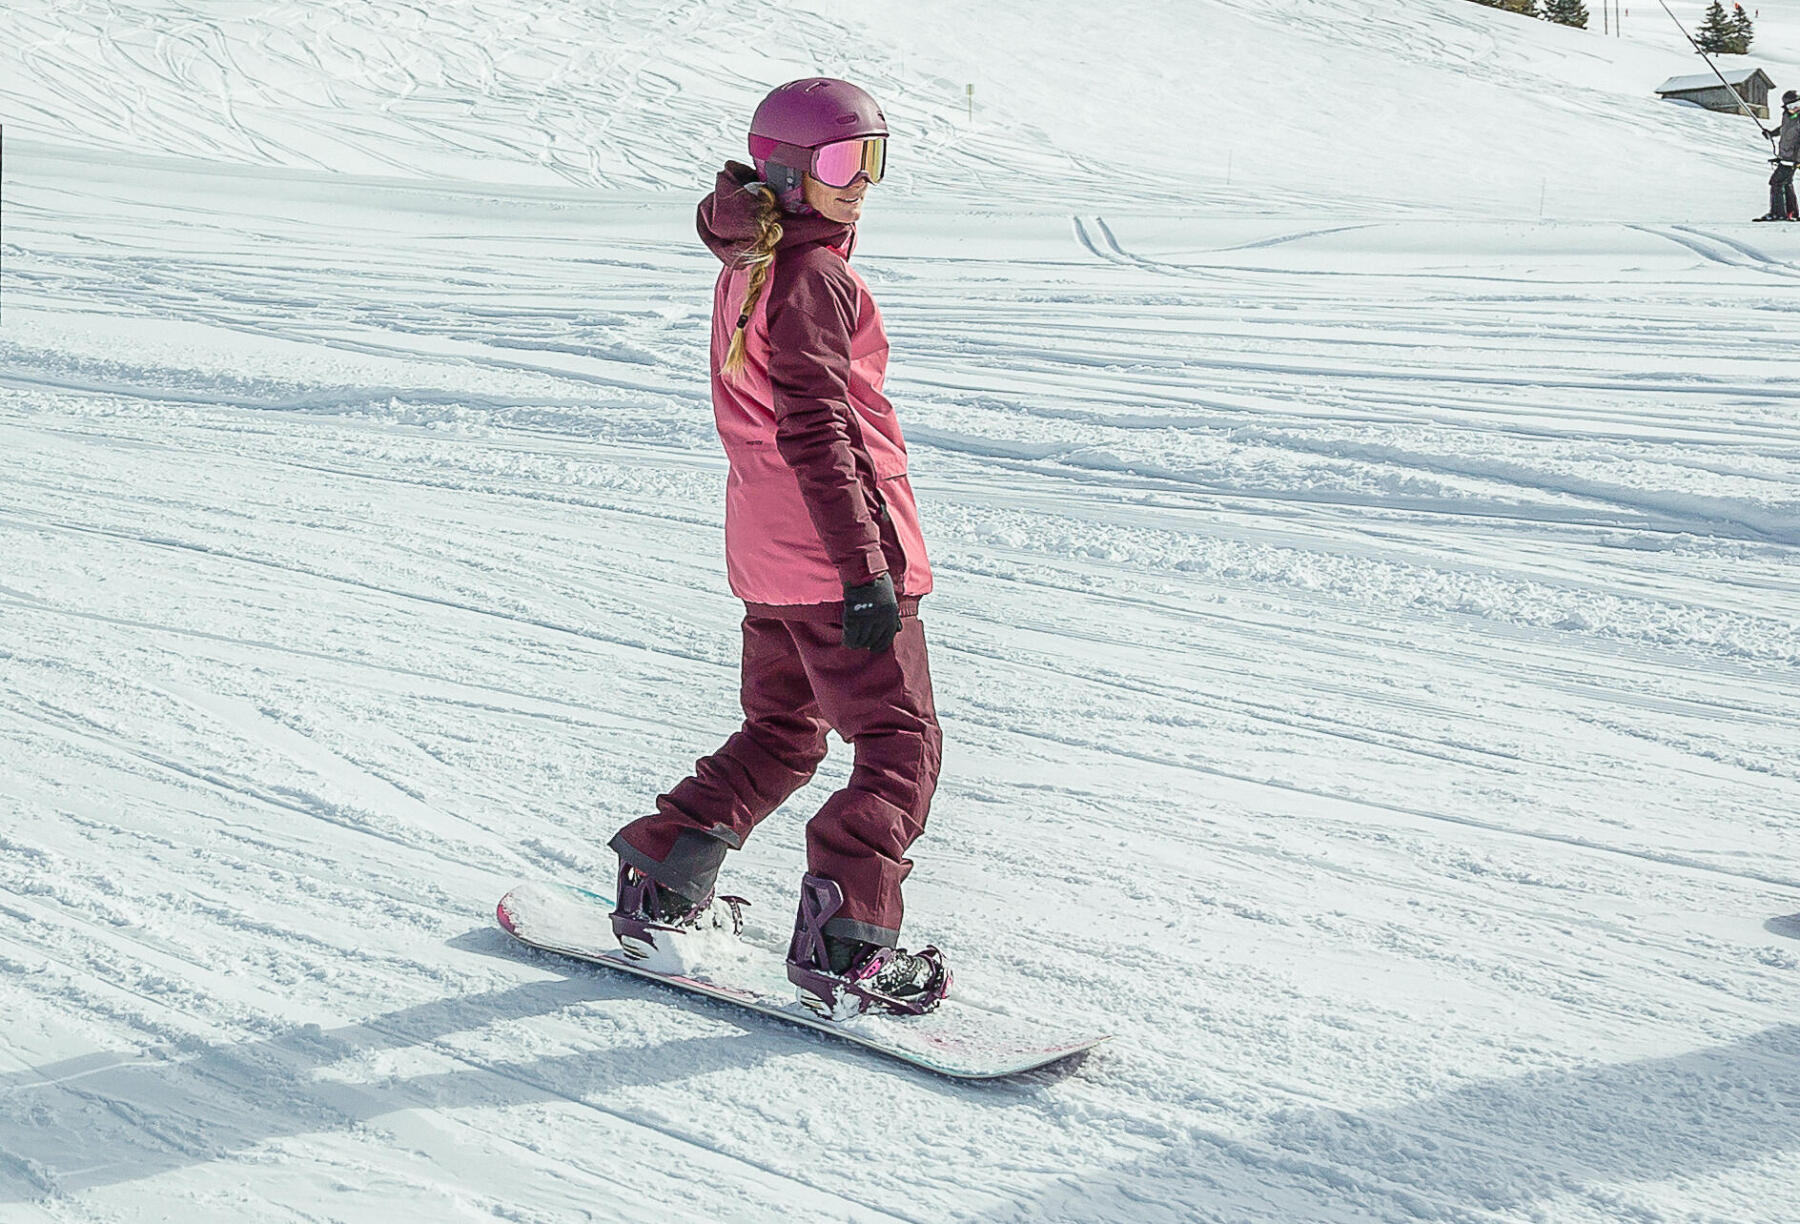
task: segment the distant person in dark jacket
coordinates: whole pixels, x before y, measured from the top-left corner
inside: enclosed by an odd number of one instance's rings
[[[1800,92],[1789,90],[1782,96],[1783,112],[1779,129],[1773,133],[1766,130],[1764,134],[1776,142],[1776,155],[1772,160],[1775,168],[1770,180],[1770,207],[1768,213],[1758,221],[1800,220],[1800,210],[1797,205],[1794,183],[1796,164],[1800,162]]]

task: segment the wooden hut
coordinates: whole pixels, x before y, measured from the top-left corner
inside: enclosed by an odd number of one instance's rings
[[[1688,102],[1716,111],[1736,112],[1740,110],[1738,96],[1758,118],[1769,119],[1768,101],[1775,82],[1760,68],[1721,69],[1721,74],[1730,85],[1730,90],[1720,83],[1720,77],[1711,73],[1679,76],[1666,81],[1654,91],[1664,99]]]

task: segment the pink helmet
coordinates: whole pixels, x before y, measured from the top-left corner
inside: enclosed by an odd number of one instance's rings
[[[825,146],[861,140],[867,143],[868,152],[860,155],[862,171],[872,182],[880,179],[885,163],[885,142],[889,132],[883,113],[871,96],[853,84],[832,78],[808,78],[787,83],[771,91],[757,108],[750,126],[749,151],[759,176],[775,190],[785,212],[804,211],[803,176],[814,169],[816,151]],[[849,182],[835,183],[831,186],[849,186]]]

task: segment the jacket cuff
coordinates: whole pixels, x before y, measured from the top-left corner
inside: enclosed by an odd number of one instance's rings
[[[877,543],[855,551],[848,565],[839,565],[839,578],[846,588],[866,585],[891,571],[881,545]]]

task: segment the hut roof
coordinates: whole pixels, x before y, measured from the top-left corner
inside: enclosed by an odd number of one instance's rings
[[[1672,77],[1656,88],[1658,94],[1689,92],[1718,87],[1719,77],[1710,73]],[[1760,67],[1720,70],[1725,81],[1734,87],[1748,83],[1755,76],[1761,74],[1772,89],[1774,83]]]

